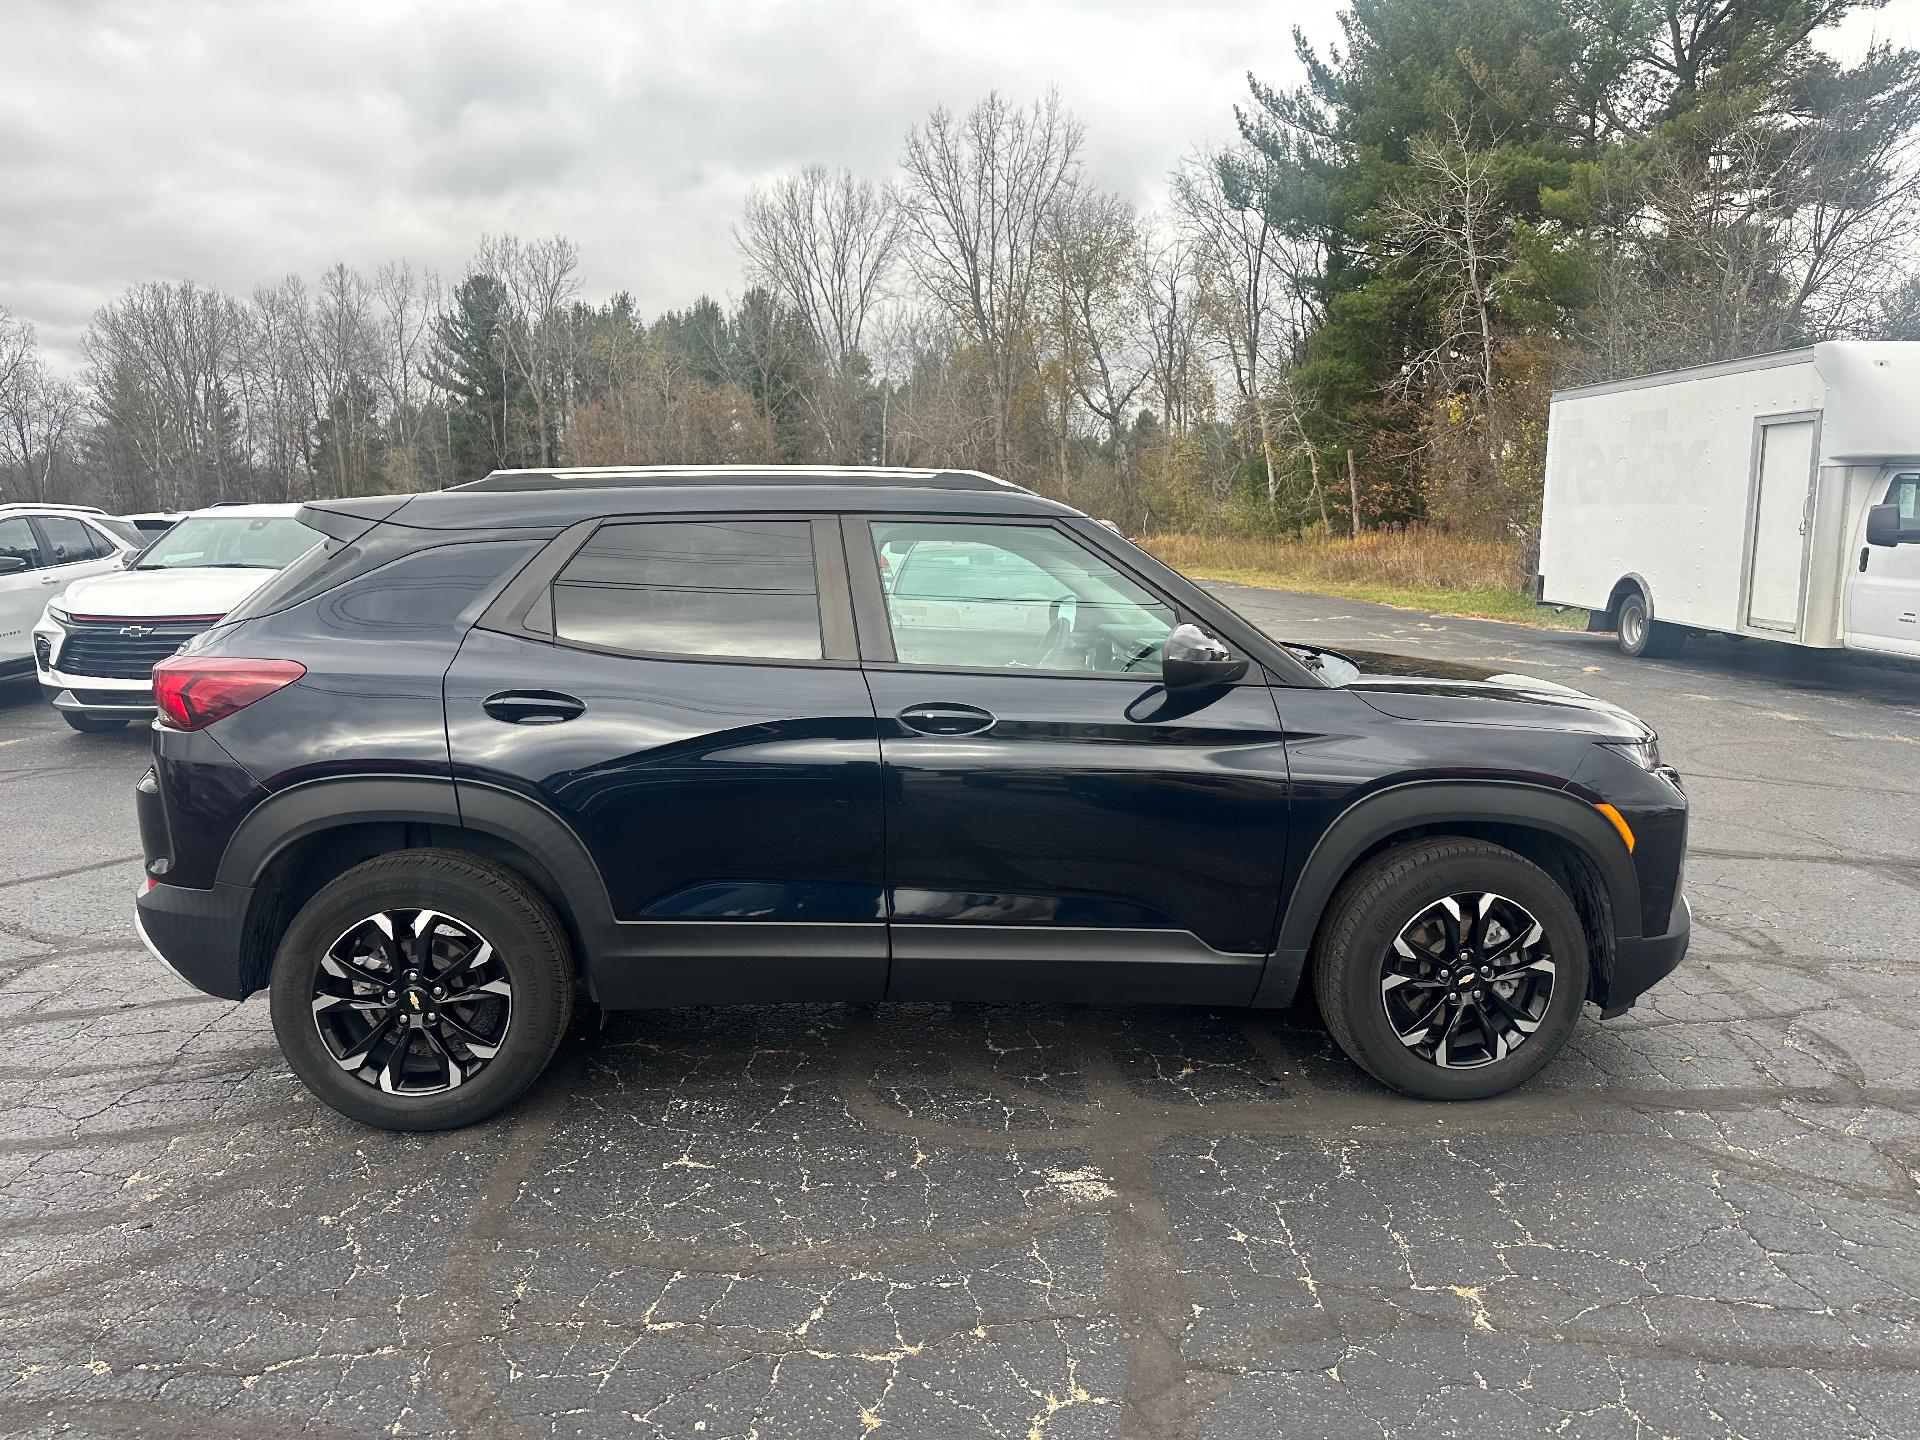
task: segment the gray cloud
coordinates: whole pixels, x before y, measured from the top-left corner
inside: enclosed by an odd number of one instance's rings
[[[1167,169],[1197,141],[1228,138],[1249,71],[1282,83],[1296,76],[1290,27],[1331,38],[1339,0],[1250,5],[1246,1],[1050,0],[706,4],[587,0],[533,5],[335,0],[248,4],[203,0],[9,0],[0,51],[0,300],[37,326],[58,363],[76,365],[78,337],[94,307],[132,282],[187,277],[241,294],[290,271],[311,275],[338,258],[367,269],[398,255],[456,274],[482,232],[567,233],[580,243],[589,295],[631,289],[645,313],[739,286],[730,228],[749,185],[810,160],[890,174],[907,128],[937,102],[964,108],[993,87],[1024,101],[1054,85],[1088,124],[1087,166],[1098,181],[1144,203],[1159,196]],[[1920,0],[1895,0],[1845,31],[1852,48],[1877,31],[1910,42]]]
[[[781,169],[814,160],[890,172],[907,128],[937,102],[964,107],[993,87],[1024,100],[1055,84],[1089,125],[1089,166],[1102,182],[1145,199],[1195,139],[1230,135],[1246,69],[1283,79],[1292,74],[1291,23],[1327,28],[1335,0],[1289,6],[1012,3],[655,5],[620,2],[486,6],[339,0],[250,5],[188,0],[11,0],[0,55],[0,301],[34,323],[59,364],[76,365],[78,337],[94,307],[132,282],[187,277],[242,294],[291,270],[310,275],[337,258],[368,268],[399,255],[456,273],[483,231],[565,232],[580,242],[589,294],[631,289],[647,313],[740,283],[729,231],[747,187]]]

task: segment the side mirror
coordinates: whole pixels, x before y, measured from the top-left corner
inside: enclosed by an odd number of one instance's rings
[[[1898,504],[1885,503],[1871,506],[1867,513],[1866,540],[1869,545],[1891,547],[1901,543],[1901,519]]]
[[[1163,683],[1169,691],[1191,689],[1230,684],[1244,676],[1250,666],[1247,659],[1234,656],[1224,644],[1196,625],[1184,623],[1175,627],[1168,635],[1163,647],[1162,670]]]
[[[1903,544],[1920,544],[1920,519],[1903,520],[1898,503],[1890,502],[1870,507],[1867,513],[1867,540],[1869,544],[1879,546],[1893,546]]]
[[[0,555],[0,575],[18,573],[26,570],[28,566],[25,559],[16,555]]]

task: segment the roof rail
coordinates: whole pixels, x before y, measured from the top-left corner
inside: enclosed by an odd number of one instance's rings
[[[574,467],[545,467],[494,471],[478,480],[448,488],[455,492],[516,492],[581,488],[737,486],[818,486],[893,487],[1028,493],[1022,486],[979,472],[947,469],[858,466],[749,464],[700,466],[690,465]]]
[[[107,514],[105,510],[98,506],[74,504],[62,502],[41,502],[18,501],[14,502],[0,502],[0,511],[35,510],[44,510],[85,514]]]

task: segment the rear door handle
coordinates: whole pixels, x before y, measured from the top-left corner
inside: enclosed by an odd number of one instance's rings
[[[897,713],[897,720],[906,729],[926,735],[956,736],[983,733],[996,724],[996,717],[990,712],[978,707],[964,704],[938,702],[913,705]]]
[[[508,723],[523,724],[556,724],[572,719],[583,713],[586,707],[582,701],[573,696],[558,692],[539,690],[501,691],[482,701],[482,709],[491,717]]]

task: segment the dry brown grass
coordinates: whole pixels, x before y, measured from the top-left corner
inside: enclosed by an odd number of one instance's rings
[[[1270,587],[1318,592],[1430,610],[1557,625],[1584,624],[1584,614],[1557,615],[1533,604],[1519,544],[1473,538],[1422,528],[1367,533],[1358,539],[1312,537],[1288,540],[1169,533],[1144,537],[1138,542],[1166,563],[1188,575]]]
[[[1358,539],[1310,538],[1296,541],[1170,534],[1145,537],[1140,543],[1175,569],[1257,571],[1283,578],[1423,590],[1521,589],[1523,583],[1520,547],[1516,544],[1467,538],[1422,528],[1366,533]]]

